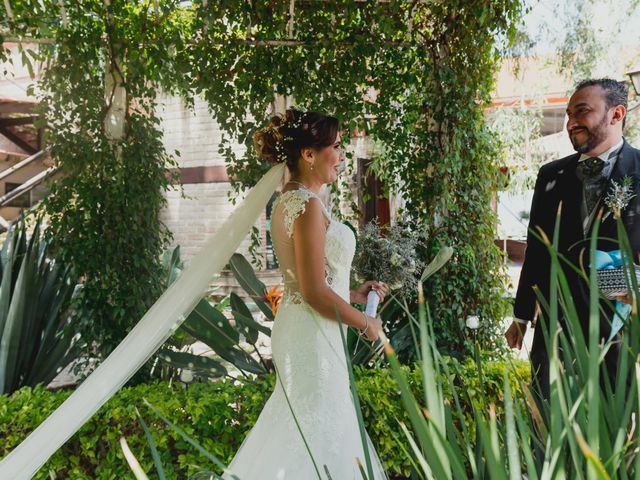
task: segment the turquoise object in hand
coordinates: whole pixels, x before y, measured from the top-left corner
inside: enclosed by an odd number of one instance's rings
[[[622,267],[621,250],[615,250],[606,252],[599,250],[595,250],[595,262],[597,270],[611,270]],[[616,335],[624,325],[631,312],[631,305],[616,300],[616,310],[614,313],[612,321],[610,334],[607,342],[612,341]]]
[[[615,268],[614,265],[613,260],[610,255],[606,252],[598,250],[595,250],[595,264],[597,270],[610,269]]]
[[[599,250],[595,250],[595,258],[596,270],[605,270],[618,268],[622,267],[622,263],[621,254],[620,250],[615,250],[607,252]]]
[[[621,251],[619,250],[615,250],[607,252],[612,259],[615,267],[622,267],[622,260]]]

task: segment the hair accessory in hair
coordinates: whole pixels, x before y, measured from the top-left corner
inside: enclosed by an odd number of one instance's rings
[[[287,154],[284,148],[282,141],[277,140],[275,144],[275,148],[277,152],[276,158],[279,163],[285,163],[287,160]]]

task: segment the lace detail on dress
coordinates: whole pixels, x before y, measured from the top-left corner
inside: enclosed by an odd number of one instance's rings
[[[324,213],[331,225],[332,220],[318,196],[314,193],[301,187],[300,189],[283,192],[274,203],[273,208],[282,203],[284,227],[290,239],[293,235],[293,226],[296,219],[305,212],[307,203],[311,198],[315,198],[319,200]],[[334,284],[336,273],[334,268],[330,263],[326,255],[324,261],[325,267],[325,279],[328,286],[333,286]],[[305,303],[300,293],[293,291],[288,291],[285,288],[285,298],[282,303],[289,303],[298,304]],[[287,296],[291,299],[287,301]]]
[[[284,222],[287,233],[290,239],[293,235],[293,225],[296,218],[305,212],[306,205],[310,198],[315,197],[313,193],[304,189],[300,189],[298,190],[290,190],[281,194],[273,208],[278,204],[282,203],[284,212]]]
[[[335,273],[329,264],[327,257],[325,256],[324,262],[325,264],[325,278],[326,282],[329,287],[333,286],[334,283]]]
[[[315,193],[303,188],[295,190],[291,190],[281,193],[277,200],[274,202],[273,209],[281,203],[283,204],[284,224],[289,238],[292,238],[293,234],[293,225],[296,218],[305,212],[307,203],[311,198],[315,198],[320,202],[323,212],[329,221],[331,221],[330,215],[328,213],[319,197]]]
[[[306,302],[302,295],[299,291],[295,291],[290,288],[285,287],[283,295],[282,305],[287,305],[291,304],[300,305],[306,305]]]

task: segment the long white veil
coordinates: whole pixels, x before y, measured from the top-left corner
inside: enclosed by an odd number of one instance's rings
[[[30,479],[44,464],[105,402],[115,394],[122,386],[174,332],[203,296],[211,278],[223,268],[256,221],[263,210],[275,189],[282,180],[284,172],[284,164],[279,164],[271,169],[247,195],[217,232],[191,261],[189,266],[148,311],[126,337],[101,364],[74,392],[71,396],[44,421],[17,447],[0,462],[0,478],[16,480]]]

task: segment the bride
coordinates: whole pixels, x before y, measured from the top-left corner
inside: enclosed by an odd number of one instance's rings
[[[350,227],[332,219],[318,196],[321,186],[336,181],[344,157],[340,148],[339,124],[336,118],[317,113],[289,109],[285,115],[273,117],[266,128],[256,133],[254,140],[258,153],[271,163],[285,163],[292,175],[272,209],[271,232],[274,248],[284,280],[284,296],[276,316],[271,338],[273,357],[277,377],[275,389],[256,422],[231,463],[224,478],[283,480],[329,479],[344,480],[363,479],[357,463],[365,464],[365,456],[350,388],[338,317],[346,334],[346,326],[354,327],[368,340],[375,341],[382,329],[381,318],[372,318],[352,307],[350,303],[365,303],[368,291],[374,289],[382,300],[389,289],[378,281],[369,281],[350,292],[350,269],[356,241]],[[373,447],[367,436],[375,479],[387,479]]]

